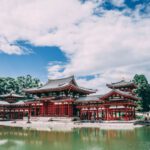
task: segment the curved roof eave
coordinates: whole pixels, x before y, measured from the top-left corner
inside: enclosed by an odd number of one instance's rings
[[[126,97],[129,97],[134,100],[140,100],[140,98],[136,97],[125,92],[124,92],[117,90],[111,90],[111,91],[101,97],[100,99],[102,99],[102,100],[110,96],[111,94],[116,93]]]
[[[77,90],[78,91],[80,91],[84,93],[94,93],[98,90],[87,89],[82,87],[76,86],[72,84],[65,84],[67,85],[63,85],[59,87],[53,88],[42,88],[32,89],[28,89],[24,90],[25,92],[30,93],[38,93],[42,92],[55,91],[62,91],[60,90],[64,89],[70,88],[70,90],[73,88]]]

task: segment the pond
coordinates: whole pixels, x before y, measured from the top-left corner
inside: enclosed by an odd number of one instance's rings
[[[69,132],[63,132],[53,131],[49,132],[28,130],[24,130],[21,128],[17,128],[0,126],[0,150],[150,150],[150,127],[147,127],[137,128],[133,130],[101,130],[97,128],[89,128],[73,129],[73,131]]]

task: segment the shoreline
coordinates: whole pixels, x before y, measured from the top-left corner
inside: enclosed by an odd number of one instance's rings
[[[71,131],[76,128],[98,128],[102,130],[134,130],[136,128],[143,127],[143,125],[134,125],[134,121],[122,122],[114,121],[106,121],[102,123],[96,123],[98,122],[93,123],[89,123],[73,122],[69,120],[57,121],[37,121],[31,120],[31,123],[27,123],[27,120],[16,120],[15,122],[13,121],[0,121],[0,126],[18,127],[22,127],[23,129],[27,129],[41,131]]]

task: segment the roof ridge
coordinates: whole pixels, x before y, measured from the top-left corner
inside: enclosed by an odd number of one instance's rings
[[[123,94],[126,94],[132,97],[139,98],[138,96],[134,95],[129,92],[123,91],[116,89],[113,91],[119,92]]]
[[[97,91],[97,89],[93,89],[80,86],[77,85],[79,88],[86,89],[94,91]]]
[[[70,75],[72,76],[63,77],[63,78],[52,79],[48,79],[48,81],[49,81],[62,80],[72,78],[70,79],[74,79],[74,75]]]
[[[53,79],[48,79],[48,81],[41,87],[46,86],[52,82],[61,81],[65,80],[70,79],[69,83],[71,80],[75,80],[74,77],[74,75],[66,77],[63,78]]]
[[[124,82],[127,83],[133,83],[133,82],[125,80],[124,78],[123,80],[119,80],[121,81],[110,83],[112,84],[116,84]]]

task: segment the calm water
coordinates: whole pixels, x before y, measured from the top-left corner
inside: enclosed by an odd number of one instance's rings
[[[75,129],[71,132],[49,132],[37,131],[23,130],[20,128],[4,127],[0,127],[0,150],[150,150],[150,127],[139,128],[134,130],[123,131],[105,130],[85,128],[81,129]]]

